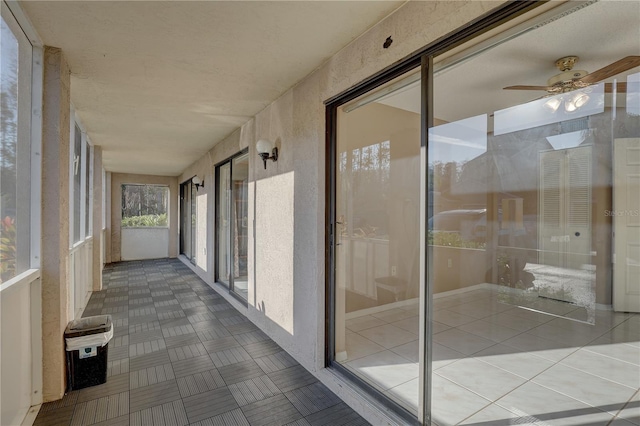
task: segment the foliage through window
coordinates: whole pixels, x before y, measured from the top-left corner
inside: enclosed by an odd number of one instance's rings
[[[169,190],[167,186],[153,185],[127,184],[122,185],[122,227],[168,227],[167,208],[168,204]]]
[[[72,161],[71,168],[72,178],[71,182],[73,190],[73,244],[77,243],[82,240],[81,229],[81,200],[82,168],[83,164],[82,157],[82,133],[80,128],[77,125],[74,127],[72,153]]]
[[[0,90],[1,94],[0,119],[1,123],[0,142],[0,284],[31,268],[30,247],[30,194],[32,190],[30,181],[31,167],[31,80],[32,46],[11,14],[3,6],[0,30]]]
[[[341,182],[343,194],[351,194],[353,201],[351,212],[339,218],[339,221],[350,225],[344,227],[343,233],[358,237],[384,237],[388,234],[387,223],[387,212],[384,205],[390,197],[391,142],[387,140],[366,146],[348,150],[341,153],[339,162],[340,172],[343,176],[349,176],[350,180],[345,179]]]

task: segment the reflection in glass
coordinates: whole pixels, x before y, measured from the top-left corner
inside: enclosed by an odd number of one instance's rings
[[[1,176],[0,181],[0,247],[2,255],[2,263],[0,271],[0,283],[5,282],[15,276],[18,272],[16,266],[18,246],[17,235],[18,224],[16,219],[17,213],[17,166],[18,114],[18,64],[19,60],[18,41],[5,21],[3,16],[0,29],[1,33],[0,41],[1,65],[0,80],[2,108],[0,165]]]
[[[188,182],[181,184],[181,227],[180,231],[181,241],[181,253],[185,255],[188,259],[192,259],[192,245],[191,240],[192,234],[190,229],[191,207],[191,183],[189,180]]]
[[[218,168],[218,177],[217,182],[218,186],[217,201],[217,225],[216,229],[217,243],[217,281],[229,286],[230,279],[231,255],[231,242],[229,236],[231,213],[231,198],[230,181],[231,175],[230,164],[226,163]]]
[[[197,194],[197,187],[191,180],[189,185],[191,194],[190,197],[190,217],[191,247],[190,251],[192,255],[191,258],[191,262],[196,265],[197,259]]]
[[[81,181],[83,161],[82,156],[82,133],[79,127],[76,125],[74,129],[74,142],[71,148],[72,150],[72,171],[73,199],[73,239],[72,243],[78,243],[81,239],[81,213],[82,209],[81,202]]]
[[[232,292],[247,301],[248,271],[248,182],[249,174],[248,153],[241,153],[228,162],[218,167],[217,226],[218,268],[217,273],[218,281],[227,285]]]
[[[634,116],[640,116],[640,71],[639,73],[631,74],[627,77],[627,87],[626,98],[627,114]]]
[[[92,231],[90,226],[91,224],[92,209],[91,208],[91,188],[92,180],[91,173],[92,169],[91,160],[91,147],[86,141],[85,146],[85,190],[85,236],[87,237],[91,235]]]
[[[627,207],[615,208],[615,199],[640,206],[640,187],[630,177],[635,167],[625,160],[615,160],[614,151],[640,152],[640,118],[629,101],[633,96],[608,91],[606,84],[624,80],[639,69],[635,68],[582,89],[571,87],[559,94],[551,95],[528,90],[502,90],[511,84],[539,84],[540,72],[533,72],[540,57],[547,57],[551,65],[558,54],[553,47],[531,59],[517,54],[544,40],[562,40],[563,45],[590,45],[594,62],[584,66],[594,71],[626,55],[637,55],[637,6],[616,2],[600,2],[548,22],[472,56],[448,69],[435,57],[433,127],[429,132],[428,162],[429,214],[428,268],[434,306],[430,313],[432,334],[431,417],[437,425],[542,423],[559,421],[563,424],[608,424],[612,419],[605,407],[623,407],[639,387],[637,354],[632,367],[609,361],[608,356],[631,359],[631,347],[640,341],[638,317],[611,311],[612,295],[632,286],[627,274],[612,271],[614,249],[617,264],[622,253],[627,271],[640,263],[640,256],[629,247],[640,246],[640,225],[633,217],[616,218],[614,212],[634,210]],[[598,45],[604,15],[617,17],[616,53],[608,56]],[[470,119],[479,121],[473,128],[484,133],[486,151],[478,150],[479,135],[442,132],[450,126],[466,129]],[[619,226],[626,244],[611,243],[612,225]],[[619,389],[620,368],[635,376]],[[624,184],[612,184],[616,167],[618,171]],[[640,307],[625,305],[623,311],[640,311]],[[596,388],[591,380],[594,374],[599,377]]]
[[[248,255],[248,178],[249,167],[248,162],[249,157],[248,153],[232,159],[232,180],[231,178],[233,203],[231,227],[231,238],[233,241],[233,291],[244,299],[247,300],[248,267],[247,263]]]
[[[419,267],[420,155],[420,87],[414,75],[397,79],[379,90],[342,107],[338,112],[337,134],[336,227],[336,271],[335,360],[388,397],[416,414],[418,405],[418,342]]]
[[[494,135],[500,135],[517,131],[529,129],[548,124],[557,123],[597,114],[604,111],[605,104],[604,83],[600,83],[589,87],[543,98],[522,104],[495,111]]]

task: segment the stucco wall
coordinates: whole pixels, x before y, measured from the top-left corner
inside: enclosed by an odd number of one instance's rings
[[[126,227],[121,229],[121,258],[123,261],[130,260],[153,259],[168,257],[169,247],[169,229],[164,227],[152,228],[130,228]]]
[[[62,52],[59,48],[46,47],[44,53],[43,134],[42,149],[42,234],[41,238],[42,322],[43,362],[43,402],[57,400],[63,396],[65,388],[65,354],[62,336],[68,320],[69,264],[69,181],[70,89],[70,71]]]
[[[408,3],[335,55],[242,127],[212,149],[183,173],[178,180],[182,182],[197,174],[205,177],[208,209],[207,272],[198,270],[201,277],[213,283],[214,178],[213,165],[249,146],[249,222],[254,229],[249,235],[249,291],[247,315],[272,338],[353,407],[375,424],[383,424],[387,422],[382,414],[372,411],[372,406],[323,368],[325,308],[324,238],[325,234],[325,101],[403,58],[432,41],[450,32],[503,3],[499,2],[467,1],[429,2]],[[269,161],[265,170],[255,151],[255,142],[261,138],[270,139],[280,149],[278,162]],[[390,48],[384,49],[382,45],[389,35],[394,41]],[[241,309],[246,310],[233,299],[228,299]]]
[[[177,179],[173,177],[146,175],[111,173],[111,197],[110,199],[111,223],[107,225],[107,231],[110,235],[110,251],[111,255],[110,262],[117,262],[122,260],[121,243],[122,198],[122,184],[143,184],[164,185],[169,187],[169,230],[168,247],[167,251],[169,257],[176,257],[178,253],[178,205],[179,195]]]

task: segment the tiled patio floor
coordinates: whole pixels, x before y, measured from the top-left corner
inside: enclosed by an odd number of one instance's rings
[[[100,425],[181,426],[186,424],[201,426],[226,425],[364,425],[368,423],[317,380],[276,344],[177,259],[162,260],[126,262],[109,265],[104,269],[104,291],[93,293],[83,316],[110,314],[113,318],[114,336],[109,345],[107,383],[69,393],[61,400],[43,405],[34,425]]]
[[[640,314],[622,313],[605,310],[594,311],[594,324],[574,321],[585,318],[585,309],[572,304],[545,299],[516,299],[490,286],[466,292],[436,297],[433,302],[432,421],[440,425],[483,425],[490,426],[536,424],[548,426],[562,425],[581,426],[591,425],[640,426]],[[416,413],[419,399],[419,300],[415,299],[409,303],[373,313],[351,317],[346,322],[346,367],[401,404]],[[533,311],[524,304],[533,302],[545,310]]]

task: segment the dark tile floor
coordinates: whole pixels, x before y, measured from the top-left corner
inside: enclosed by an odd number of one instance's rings
[[[104,271],[104,290],[92,294],[83,316],[111,314],[114,326],[114,338],[109,342],[107,384],[70,392],[61,400],[43,405],[34,425],[83,425],[180,426],[189,424],[195,426],[234,425],[367,425],[366,421],[352,410],[182,263],[174,258],[145,261],[125,262],[108,265]]]

